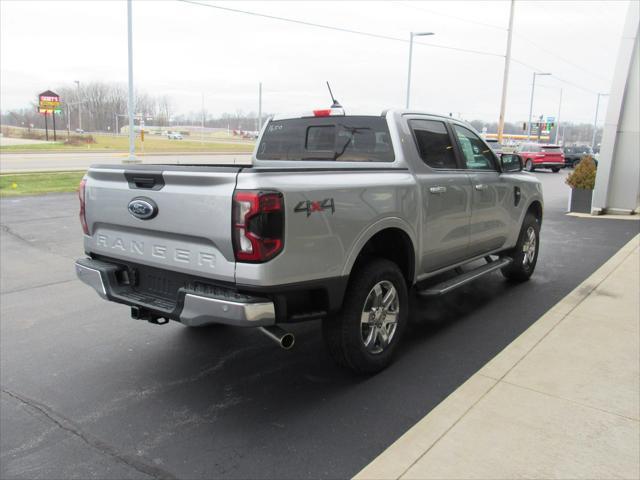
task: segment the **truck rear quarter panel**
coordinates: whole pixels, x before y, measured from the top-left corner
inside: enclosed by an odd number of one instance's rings
[[[407,168],[396,166],[385,168],[334,168],[330,167],[299,169],[259,168],[243,170],[238,177],[237,190],[268,189],[276,190],[284,193],[285,215],[285,242],[283,251],[275,258],[264,264],[236,263],[236,282],[241,284],[265,286],[293,283],[348,275],[360,249],[376,232],[388,227],[401,228],[415,241],[420,204],[414,177]],[[308,202],[320,202],[326,208],[306,209]]]

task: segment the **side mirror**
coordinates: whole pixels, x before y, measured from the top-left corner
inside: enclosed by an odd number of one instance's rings
[[[518,172],[523,170],[523,164],[522,159],[519,155],[515,154],[511,154],[503,153],[500,158],[502,170],[502,172]]]

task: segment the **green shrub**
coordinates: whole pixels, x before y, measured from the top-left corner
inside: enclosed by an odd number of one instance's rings
[[[572,189],[584,189],[593,190],[595,185],[596,171],[596,165],[593,159],[590,155],[586,155],[581,158],[579,163],[571,174],[567,178],[565,181]]]
[[[64,144],[67,145],[74,146],[92,144],[97,143],[92,135],[85,135],[79,136],[75,135],[65,139]]]

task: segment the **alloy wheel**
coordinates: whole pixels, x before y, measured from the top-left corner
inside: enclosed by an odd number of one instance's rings
[[[533,263],[535,259],[536,253],[536,246],[537,242],[535,230],[533,226],[529,226],[526,232],[526,238],[522,248],[524,254],[523,257],[523,266],[528,269]]]
[[[370,291],[365,301],[361,316],[361,339],[367,351],[372,354],[378,354],[383,352],[392,341],[397,329],[400,309],[400,302],[397,290],[391,282],[384,280],[375,284]]]

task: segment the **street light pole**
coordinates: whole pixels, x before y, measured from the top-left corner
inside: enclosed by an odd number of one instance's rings
[[[554,144],[558,145],[558,141],[560,128],[560,120],[562,101],[562,97],[563,91],[561,87],[560,92],[560,97],[559,102],[558,115],[556,123],[556,132],[555,137]]]
[[[608,94],[600,93],[597,94],[597,99],[595,115],[594,121],[593,132],[591,150],[592,148],[592,153],[595,149],[596,135],[597,129],[597,125],[599,106],[600,97],[603,96],[608,96]]]
[[[502,143],[504,129],[506,102],[507,90],[511,53],[513,22],[515,0],[511,0],[508,32],[503,81],[503,86],[500,111],[498,129],[497,136],[498,134],[498,143]]]
[[[127,0],[128,37],[128,106],[129,128],[129,156],[126,161],[130,163],[137,163],[138,161],[135,156],[135,142],[134,119],[134,96],[133,73],[133,58],[132,35],[132,0]]]
[[[201,97],[201,144],[205,143],[204,142],[204,127],[205,119],[204,98],[204,92],[202,92]]]
[[[410,32],[409,47],[409,52],[408,71],[407,80],[406,103],[406,107],[408,110],[410,103],[410,98],[411,76],[412,60],[413,38],[416,36],[429,36],[435,34],[432,32],[424,32],[418,33],[414,32]]]
[[[78,97],[78,129],[82,130],[81,115],[81,105],[80,100],[81,102],[80,93],[80,81],[76,80],[73,82],[76,83],[77,87]]]
[[[533,75],[533,80],[531,93],[530,106],[528,121],[527,128],[527,140],[530,140],[531,131],[531,127],[532,113],[534,96],[536,76],[539,75],[551,75],[551,73],[540,73],[534,72]]]
[[[260,81],[259,86],[259,91],[258,120],[258,135],[261,130],[262,124],[262,84]]]

